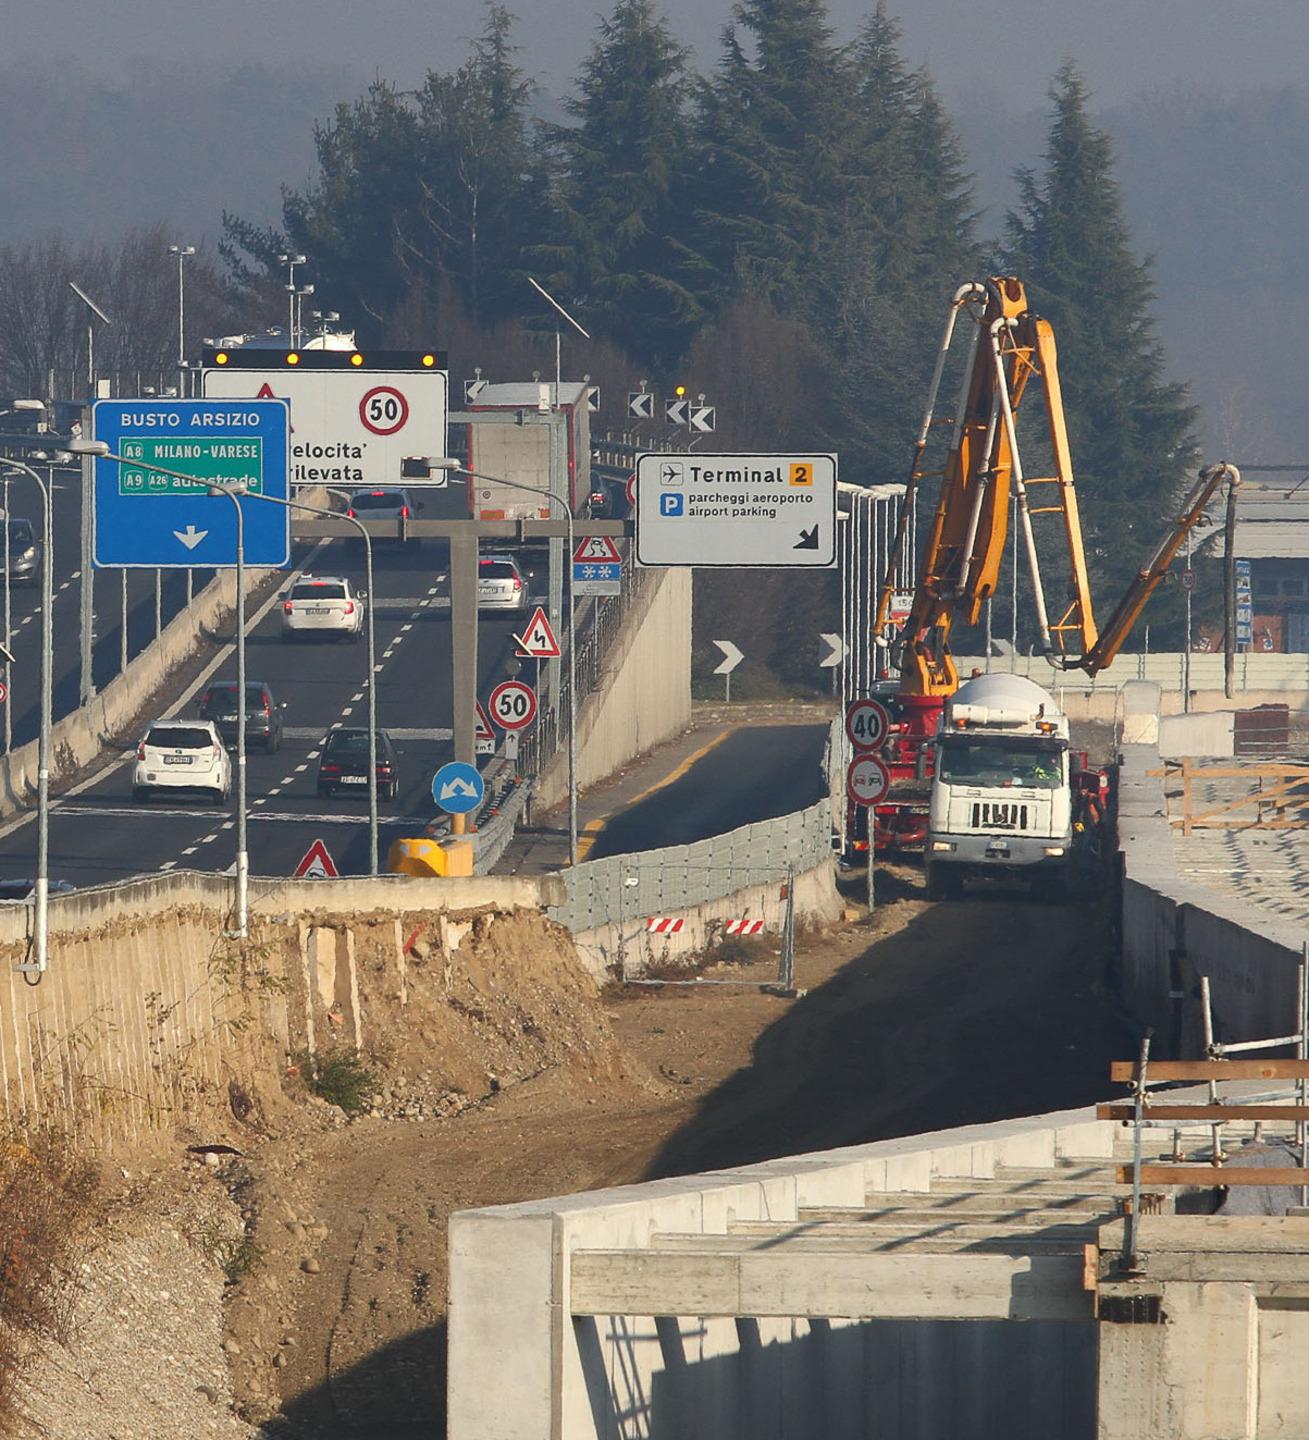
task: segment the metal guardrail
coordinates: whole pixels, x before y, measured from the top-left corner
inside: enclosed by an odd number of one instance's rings
[[[832,856],[830,802],[826,797],[805,810],[771,820],[755,823],[694,844],[588,861],[560,873],[569,894],[565,904],[549,908],[549,916],[576,934],[659,914],[675,913],[758,886],[814,869]]]

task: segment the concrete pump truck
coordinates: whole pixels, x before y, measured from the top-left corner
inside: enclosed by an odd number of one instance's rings
[[[1138,573],[1103,629],[1096,628],[1059,379],[1055,335],[1049,322],[1029,309],[1023,284],[1012,276],[960,286],[950,306],[873,626],[873,637],[884,641],[893,594],[904,587],[911,562],[907,542],[922,480],[938,475],[941,487],[913,585],[913,608],[898,637],[899,687],[893,703],[896,730],[890,752],[891,794],[873,817],[871,844],[889,847],[917,840],[924,848],[929,895],[956,896],[969,876],[1008,873],[1061,888],[1071,860],[1077,816],[1095,813],[1083,800],[1095,776],[1082,772],[1070,747],[1068,722],[1049,692],[1022,676],[991,673],[961,684],[949,644],[954,623],[975,624],[996,588],[1012,509],[1017,519],[1032,588],[1038,648],[1054,668],[1095,674],[1112,663],[1179,549],[1221,484],[1237,487],[1240,474],[1228,463],[1207,467],[1192,486],[1167,534]],[[1043,395],[1043,422],[1033,448],[1053,462],[1049,475],[1023,472],[1016,422],[1033,380]],[[1037,539],[1037,527],[1058,530],[1068,599],[1054,620],[1048,611]],[[955,415],[938,421],[936,401],[960,318],[967,319],[967,346]],[[925,467],[934,426],[951,430],[944,465],[935,472]]]

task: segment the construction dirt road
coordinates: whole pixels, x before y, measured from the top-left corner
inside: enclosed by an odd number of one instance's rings
[[[809,993],[791,1001],[745,987],[627,989],[602,1001],[614,1048],[592,1066],[565,1064],[504,1088],[456,1119],[431,1123],[363,1122],[317,1138],[270,1145],[251,1165],[251,1196],[262,1216],[311,1215],[324,1232],[313,1274],[295,1273],[295,1246],[284,1256],[282,1288],[296,1298],[289,1359],[276,1375],[286,1433],[315,1440],[374,1435],[428,1437],[442,1432],[446,1217],[454,1210],[634,1181],[658,1174],[720,1167],[788,1153],[1083,1103],[1108,1094],[1107,1062],[1133,1053],[1130,1036],[1106,989],[1104,938],[1092,912],[988,895],[957,906],[926,905],[916,870],[884,875],[886,901],[873,920],[809,939],[800,952],[798,980]],[[713,977],[768,978],[776,964],[769,947],[754,964],[710,971]],[[229,1323],[236,1334],[263,1322],[238,1296],[229,1305]],[[279,1335],[266,1335],[258,1349],[276,1355]]]
[[[505,921],[498,957],[487,940],[432,977],[440,1008],[410,1013],[406,1038],[373,1058],[384,1083],[373,1113],[348,1122],[336,1109],[293,1090],[255,1113],[242,1155],[172,1160],[133,1180],[131,1207],[160,1232],[178,1225],[172,1206],[211,1193],[229,1207],[246,1248],[223,1251],[232,1278],[222,1303],[228,1393],[178,1380],[179,1388],[204,1391],[209,1421],[151,1433],[224,1433],[243,1420],[293,1440],[429,1439],[443,1433],[447,1216],[456,1211],[1088,1102],[1109,1095],[1108,1061],[1134,1053],[1130,1034],[1112,999],[1101,907],[1051,906],[996,891],[955,904],[927,904],[917,868],[882,868],[877,913],[800,941],[796,977],[807,993],[789,1000],[746,985],[619,989],[599,996],[580,971],[560,983],[569,947],[561,934],[519,934]],[[66,1422],[89,1440],[128,1432],[105,1428],[106,1395],[143,1382],[128,1367],[120,1332],[93,1363],[65,1356],[57,1389],[68,1407],[72,1371],[92,1373],[83,1407]],[[773,944],[765,941],[709,969],[706,978],[767,981],[777,969]],[[439,1030],[444,1014],[464,1028]]]

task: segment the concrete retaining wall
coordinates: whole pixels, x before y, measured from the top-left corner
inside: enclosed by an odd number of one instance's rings
[[[261,880],[253,885],[251,936],[244,942],[226,937],[233,882],[214,875],[175,872],[51,899],[51,965],[38,982],[13,967],[30,956],[30,907],[0,905],[0,1118],[12,1123],[57,1125],[91,1147],[114,1147],[166,1128],[203,1140],[215,1138],[231,1120],[229,1085],[254,1093],[276,1088],[289,1054],[327,1044],[366,1044],[371,1038],[363,983],[404,994],[407,970],[404,936],[418,928],[450,939],[441,949],[454,949],[471,916],[539,910],[562,893],[553,877],[443,880],[387,877],[330,882]],[[368,933],[375,968],[379,934],[389,977],[364,976],[356,962],[356,937]]]
[[[656,1233],[723,1235],[735,1220],[795,1221],[802,1207],[863,1206],[880,1190],[927,1191],[934,1177],[990,1177],[998,1166],[1049,1166],[1060,1156],[1109,1156],[1115,1131],[1086,1109],[791,1157],[733,1170],[455,1214],[450,1218],[449,1440],[616,1440],[620,1436],[754,1440],[817,1435],[882,1435],[924,1440],[951,1435],[1023,1440],[1090,1433],[1074,1396],[1067,1397],[1067,1424],[1057,1430],[1004,1424],[1005,1394],[1030,1395],[1033,1412],[1060,1413],[1059,1388],[1068,1382],[1061,1344],[1082,1345],[1076,1360],[1093,1377],[1093,1327],[1067,1324],[1059,1337],[1052,1326],[967,1321],[921,1322],[630,1316],[571,1317],[571,1262],[575,1251],[649,1247]]]
[[[691,571],[670,569],[651,574],[637,597],[607,658],[598,688],[586,698],[578,714],[576,749],[577,785],[583,790],[610,775],[627,761],[687,728],[691,719]],[[536,783],[535,804],[546,810],[568,797],[567,752],[561,748]]]
[[[1244,653],[1235,657],[1234,696],[1224,694],[1224,656],[1212,654],[1191,655],[1189,708],[1183,704],[1183,656],[1177,652],[1123,655],[1093,679],[1075,671],[1055,671],[1043,657],[1019,656],[1012,668],[1056,694],[1062,708],[1071,719],[1112,723],[1120,711],[1117,694],[1126,683],[1136,680],[1152,681],[1161,688],[1160,714],[1203,713],[1275,703],[1287,703],[1293,712],[1309,709],[1309,654]],[[957,656],[956,663],[962,676],[987,665],[982,656]],[[991,670],[1009,671],[1012,663],[1007,659],[992,657]]]
[[[1161,776],[1148,774],[1160,768],[1159,752],[1152,746],[1125,746],[1119,793],[1119,838],[1123,877],[1122,916],[1122,974],[1125,999],[1137,1018],[1158,1030],[1155,1052],[1164,1057],[1194,1057],[1202,1053],[1196,993],[1200,976],[1209,976],[1218,1038],[1232,1040],[1287,1034],[1294,1029],[1297,969],[1305,936],[1298,928],[1221,892],[1212,892],[1178,877]]]

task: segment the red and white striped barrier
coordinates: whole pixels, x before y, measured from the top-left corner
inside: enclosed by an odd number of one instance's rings
[[[732,919],[724,922],[723,933],[730,935],[753,935],[761,933],[765,927],[764,919]]]
[[[647,933],[664,934],[675,934],[680,932],[683,928],[685,921],[683,917],[649,917],[646,922]]]

